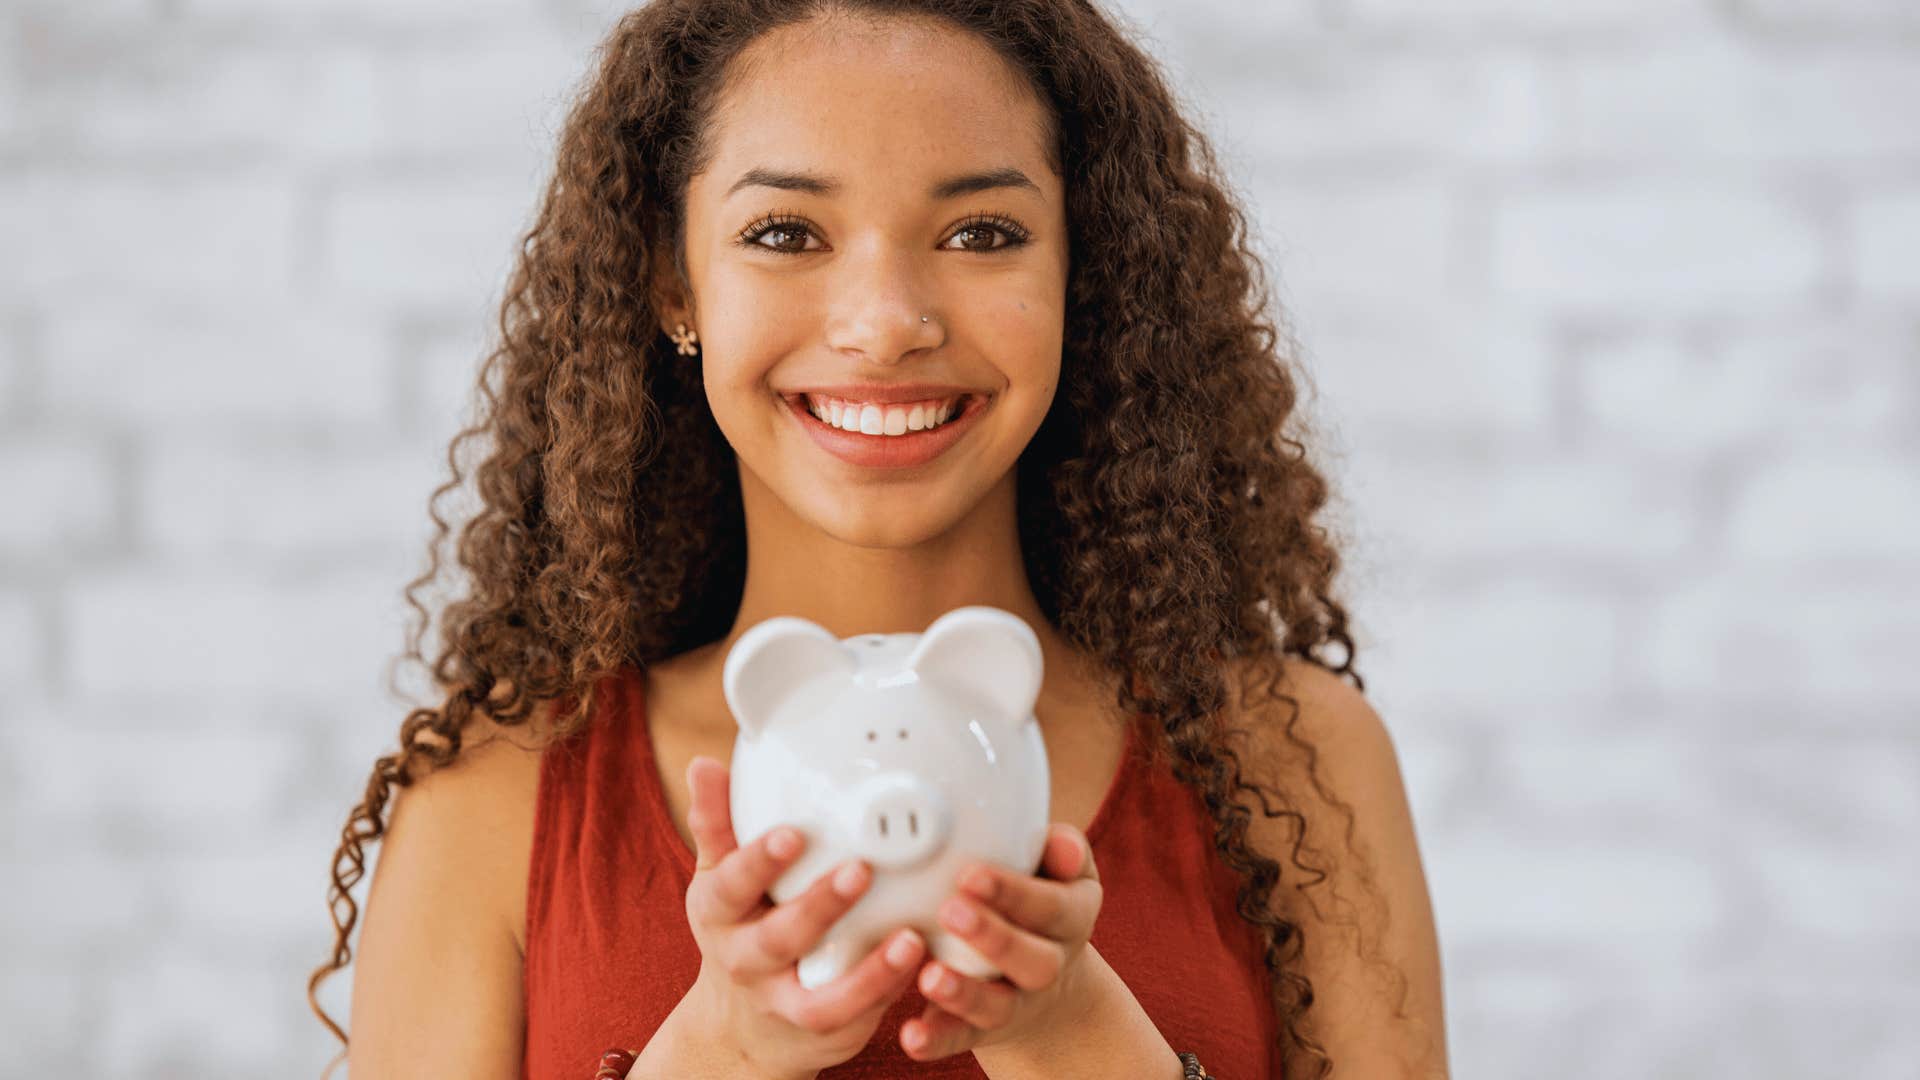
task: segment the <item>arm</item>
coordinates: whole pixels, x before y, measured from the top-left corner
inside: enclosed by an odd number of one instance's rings
[[[523,964],[524,903],[540,757],[523,730],[501,728],[482,718],[453,762],[396,791],[367,898],[352,993],[349,1068],[356,1080],[443,1078],[447,1080],[520,1080],[524,1035]],[[629,1077],[752,1076],[700,1030],[709,1011],[689,997],[676,1007],[638,1056]],[[581,1047],[583,1057],[609,1047]]]
[[[521,950],[513,920],[521,907],[531,843],[533,791],[537,781],[538,754],[511,742],[518,734],[495,739],[473,738],[449,764],[396,791],[366,901],[351,999],[349,1069],[356,1080],[437,1077],[465,1080],[518,1080],[524,1030]]]
[[[1347,849],[1344,816],[1319,796],[1297,751],[1280,734],[1287,715],[1282,704],[1265,704],[1249,726],[1242,758],[1249,772],[1287,794],[1307,818],[1306,859],[1327,870],[1329,879],[1302,892],[1291,886],[1303,878],[1290,861],[1294,830],[1287,818],[1265,818],[1255,804],[1249,841],[1284,867],[1273,899],[1281,914],[1303,930],[1302,965],[1315,994],[1302,1028],[1320,1043],[1335,1065],[1334,1076],[1432,1080],[1448,1077],[1440,955],[1432,908],[1402,776],[1389,730],[1359,690],[1321,667],[1289,658],[1281,690],[1300,702],[1297,733],[1319,751],[1317,772],[1333,796],[1352,807],[1354,853]],[[1328,904],[1329,888],[1339,901]]]
[[[1080,977],[1090,980],[1094,987],[1088,998],[1098,1004],[1088,1009],[1083,1019],[1058,1025],[1049,1034],[1044,1044],[981,1047],[973,1052],[979,1066],[993,1080],[1047,1080],[1063,1076],[1123,1076],[1151,1080],[1181,1080],[1184,1070],[1176,1053],[1116,972],[1090,944],[1080,959]]]
[[[718,1037],[702,1032],[704,1020],[713,1014],[713,1008],[695,1000],[691,992],[673,1010],[638,1057],[626,1076],[627,1080],[679,1080],[686,1077],[736,1077],[742,1080],[811,1080],[818,1071],[805,1070],[782,1077],[759,1071],[753,1063],[723,1049],[724,1044]]]
[[[1236,743],[1245,773],[1294,799],[1307,818],[1307,859],[1328,872],[1328,880],[1302,896],[1291,887],[1303,874],[1291,864],[1290,819],[1253,815],[1248,832],[1251,846],[1282,863],[1283,877],[1272,898],[1280,914],[1302,930],[1301,969],[1312,982],[1315,1002],[1300,1026],[1334,1061],[1334,1077],[1444,1080],[1447,1074],[1438,940],[1411,817],[1390,734],[1362,694],[1339,677],[1306,662],[1290,660],[1282,689],[1301,704],[1297,733],[1318,751],[1318,775],[1330,794],[1353,809],[1355,857],[1346,844],[1344,815],[1319,797],[1297,750],[1281,734],[1286,714],[1276,705],[1234,710],[1245,741]],[[975,1049],[981,1068],[997,1080],[1064,1075],[1120,1075],[1114,1062],[1155,1062],[1153,1074],[1177,1079],[1182,1072],[1172,1050],[1119,979],[1089,945],[1083,957],[1095,990],[1074,998],[1092,1003],[1080,1024],[1057,1024],[1045,1046],[1008,1045]],[[1364,941],[1356,934],[1350,905],[1357,905]],[[1327,885],[1339,902],[1326,902]]]

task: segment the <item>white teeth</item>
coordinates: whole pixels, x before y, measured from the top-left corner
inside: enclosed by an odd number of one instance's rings
[[[819,401],[808,399],[806,403],[811,414],[830,426],[872,435],[898,436],[911,432],[931,429],[947,421],[954,412],[957,401],[942,403],[936,407],[921,403],[905,406],[884,407],[872,404],[861,404],[830,399]]]

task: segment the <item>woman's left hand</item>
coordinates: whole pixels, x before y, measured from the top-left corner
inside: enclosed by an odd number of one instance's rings
[[[957,881],[961,890],[944,902],[939,912],[940,925],[966,942],[1003,973],[1002,978],[983,980],[967,976],[934,959],[923,965],[917,985],[930,1002],[919,1017],[906,1020],[899,1029],[902,1048],[915,1060],[928,1061],[977,1048],[1010,1044],[1048,1030],[1056,1018],[1082,1015],[1093,1003],[1097,980],[1082,977],[1089,965],[1083,958],[1104,895],[1090,847],[1082,831],[1067,823],[1054,823],[1049,830],[1039,874],[1026,876],[983,862],[964,870]]]

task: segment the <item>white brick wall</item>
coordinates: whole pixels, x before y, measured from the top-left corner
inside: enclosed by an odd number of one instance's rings
[[[1310,367],[1309,400],[1346,535],[1362,670],[1403,754],[1441,927],[1456,1075],[1494,1078],[1920,1076],[1920,843],[1920,202],[1920,9],[1903,0],[1125,2],[1234,172]],[[616,6],[603,0],[16,0],[0,9],[0,682],[0,1010],[9,1018],[0,1078],[129,1071],[156,1077],[253,1077],[333,1053],[303,1002],[304,975],[326,951],[325,864],[347,809],[401,716],[386,683],[448,438],[461,422],[508,261],[550,161],[552,135]],[[348,979],[322,995],[344,1017]]]
[[[1627,446],[1674,461],[1723,462],[1770,452],[1777,456],[1855,447],[1868,456],[1911,436],[1915,363],[1912,325],[1896,316],[1882,319],[1856,315],[1841,319],[1757,318],[1700,332],[1631,328],[1592,336],[1574,352],[1569,379],[1583,429],[1598,442]]]
[[[1651,182],[1612,179],[1553,185],[1545,190],[1512,192],[1494,208],[1490,241],[1493,287],[1507,302],[1595,314],[1617,309],[1659,314],[1741,310],[1807,303],[1825,268],[1823,239],[1813,220],[1787,197],[1731,181]]]
[[[130,163],[92,165],[69,162],[40,167],[30,161],[0,181],[0,246],[14,255],[0,264],[0,286],[19,299],[140,298],[156,302],[195,303],[215,294],[230,298],[284,296],[293,284],[296,229],[301,213],[293,177],[283,170],[263,170],[251,176],[172,162],[147,168]]]
[[[184,305],[120,303],[111,319],[92,318],[79,300],[45,308],[47,325],[39,351],[37,416],[55,426],[103,425],[164,439],[195,432],[236,430],[281,431],[296,425],[338,431],[381,428],[400,419],[393,382],[391,333],[375,315],[349,305],[328,304],[316,297],[284,297],[268,303],[235,306],[201,302]]]
[[[8,511],[0,517],[0,555],[15,559],[51,559],[88,548],[100,548],[110,530],[114,515],[114,459],[111,445],[56,432],[12,438],[0,446],[0,505]]]
[[[1870,301],[1911,307],[1920,296],[1920,269],[1911,255],[1914,243],[1920,243],[1920,188],[1909,186],[1896,190],[1867,194],[1851,207],[1847,217],[1847,243],[1853,255],[1852,277],[1856,288]]]
[[[509,269],[512,251],[530,211],[532,180],[517,173],[479,177],[463,172],[455,178],[418,171],[395,178],[353,183],[331,193],[318,217],[321,287],[379,310],[449,312],[467,318],[484,318],[492,305],[485,303]]]

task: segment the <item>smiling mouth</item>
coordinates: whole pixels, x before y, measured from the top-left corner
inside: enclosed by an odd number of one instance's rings
[[[941,414],[945,417],[935,422],[933,409],[923,409],[918,402],[912,407],[872,404],[860,409],[850,409],[839,399],[815,399],[804,393],[781,395],[791,409],[831,430],[851,435],[885,439],[909,438],[939,430],[970,416],[980,408],[986,395],[971,393],[962,394],[952,399]]]
[[[927,465],[945,455],[977,425],[991,404],[992,394],[966,394],[956,401],[946,420],[935,425],[891,435],[844,428],[820,419],[806,407],[806,395],[781,393],[774,396],[780,407],[790,412],[814,445],[832,457],[859,468],[884,470],[907,469]],[[899,413],[891,413],[894,428],[899,427]]]

